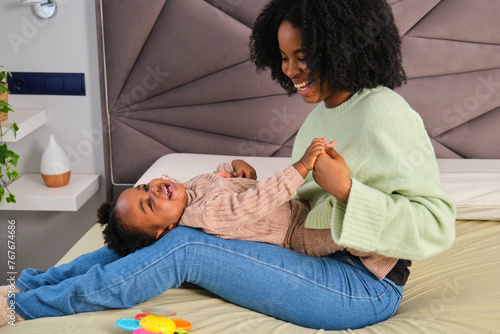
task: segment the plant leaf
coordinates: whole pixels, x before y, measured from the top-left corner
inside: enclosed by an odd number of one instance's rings
[[[14,138],[16,138],[17,132],[19,129],[18,125],[17,125],[14,121],[11,125],[12,128],[14,133]]]
[[[17,167],[19,156],[19,155],[12,151],[9,151],[12,153],[9,160],[9,165],[10,163],[13,167]]]
[[[3,93],[10,93],[10,92],[6,86],[2,83],[0,83],[0,92]]]
[[[20,175],[17,171],[13,170],[12,172],[8,172],[6,173],[9,179],[10,180],[12,181],[18,178]]]
[[[7,101],[1,100],[0,101],[0,112],[4,113],[13,112],[15,111],[12,108],[11,110],[11,105],[6,102]]]
[[[11,151],[7,149],[7,145],[5,144],[0,146],[0,164],[5,166],[7,158],[11,155],[10,154]]]
[[[15,197],[14,195],[10,193],[8,197],[6,197],[7,204],[8,203],[16,203]]]
[[[0,146],[0,164],[2,165],[6,165],[7,161],[8,158],[9,160],[10,158],[9,163],[15,166],[17,165],[17,161],[19,157],[20,156],[7,148],[7,144],[6,143]],[[12,163],[12,158],[14,158],[14,163]]]

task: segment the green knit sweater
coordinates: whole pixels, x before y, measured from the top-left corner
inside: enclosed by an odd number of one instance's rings
[[[364,252],[373,252],[384,256],[412,260],[425,259],[451,247],[455,236],[455,206],[443,189],[434,152],[420,116],[396,92],[384,87],[361,90],[337,108],[326,108],[323,102],[311,112],[297,134],[291,160],[298,161],[314,138],[326,137],[328,141],[337,140],[336,150],[343,156],[349,168],[352,181],[348,204],[344,205],[317,185],[310,172],[297,192],[298,196],[308,201],[312,209],[306,220],[306,227],[319,229],[330,228],[334,241],[340,245]]]

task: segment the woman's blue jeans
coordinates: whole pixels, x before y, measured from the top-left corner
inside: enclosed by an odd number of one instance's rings
[[[16,312],[25,319],[67,315],[83,312],[133,307],[185,282],[194,283],[233,303],[304,327],[329,330],[336,329],[359,328],[382,321],[392,316],[399,306],[403,289],[387,279],[380,280],[367,270],[358,259],[350,257],[348,253],[340,252],[321,258],[314,258],[273,245],[246,241],[226,240],[186,227],[178,227],[152,245],[120,259],[105,247],[80,257],[69,263],[43,271],[26,269],[20,276],[16,286],[23,292],[15,295]]]

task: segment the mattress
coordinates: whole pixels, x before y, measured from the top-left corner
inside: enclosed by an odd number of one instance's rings
[[[193,326],[190,332],[199,334],[218,333],[304,334],[311,333],[354,333],[358,334],[399,333],[500,333],[500,289],[498,289],[500,273],[500,219],[494,211],[488,210],[488,214],[475,216],[465,209],[467,217],[476,219],[465,219],[459,214],[456,224],[457,239],[451,249],[430,259],[413,263],[409,280],[405,288],[401,306],[393,317],[381,323],[353,331],[330,331],[306,329],[235,305],[203,289],[192,285],[170,290],[155,298],[130,309],[120,309],[78,314],[64,317],[45,318],[18,323],[15,328],[10,326],[0,329],[0,333],[110,333],[125,334],[131,332],[118,328],[114,323],[119,319],[133,317],[146,307],[161,307],[176,311],[176,317],[188,320]],[[452,186],[463,181],[468,183],[472,178],[476,183],[478,178],[453,177],[453,184],[447,184],[447,173],[458,173],[480,175],[489,179],[487,190],[488,209],[495,207],[500,199],[500,188],[492,189],[491,184],[497,182],[500,178],[495,178],[500,170],[500,161],[456,163],[451,161],[439,161],[445,188],[454,190],[450,195],[461,205],[465,207],[482,196],[476,187],[469,185],[474,192],[472,197],[457,193]],[[171,154],[159,159],[140,179],[141,183],[165,173],[180,180],[184,181],[197,174],[214,170],[218,163],[232,160],[230,156],[211,156],[187,154]],[[87,232],[59,262],[64,263],[82,254],[97,249],[103,245],[101,227],[96,225]],[[247,161],[256,167],[260,179],[273,174],[275,170],[285,167],[289,162],[289,158],[255,158],[247,157]],[[460,187],[463,192],[465,184]]]

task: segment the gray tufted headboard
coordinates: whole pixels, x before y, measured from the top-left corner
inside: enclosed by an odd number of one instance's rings
[[[108,199],[116,197],[123,188],[132,185],[158,157],[173,152],[269,156],[290,156],[294,138],[297,130],[313,106],[307,104],[299,97],[288,97],[278,85],[272,82],[268,73],[257,73],[249,58],[248,40],[253,22],[268,0],[96,0],[101,78],[101,90],[107,194]],[[422,116],[439,158],[500,158],[500,0],[390,0],[403,42],[403,62],[409,79],[407,84],[398,90]]]

